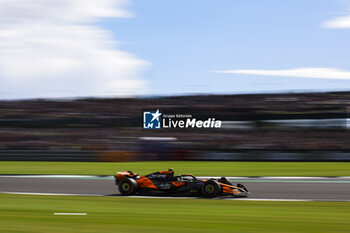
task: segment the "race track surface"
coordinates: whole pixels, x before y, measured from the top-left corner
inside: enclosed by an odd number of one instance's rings
[[[251,194],[247,199],[267,199],[271,200],[284,199],[292,199],[301,200],[305,199],[317,201],[350,201],[350,178],[323,178],[315,179],[299,178],[277,179],[271,178],[267,179],[257,178],[241,178],[239,179],[230,179],[234,184],[239,183],[245,184]],[[85,177],[77,178],[43,178],[30,176],[26,177],[4,176],[0,176],[0,193],[43,193],[66,194],[91,195],[111,196],[120,194],[119,193],[112,177],[92,178]]]

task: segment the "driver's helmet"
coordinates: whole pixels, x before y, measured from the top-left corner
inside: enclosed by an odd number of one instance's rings
[[[173,169],[168,169],[168,175],[169,177],[173,177],[174,176],[174,172]]]
[[[221,177],[218,181],[221,183],[230,184],[230,181],[225,177]]]

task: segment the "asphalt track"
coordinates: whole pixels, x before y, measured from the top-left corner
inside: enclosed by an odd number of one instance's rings
[[[246,199],[277,200],[301,200],[324,201],[350,201],[350,178],[308,178],[304,177],[286,178],[242,178],[236,177],[230,180],[234,183],[243,183],[249,190],[252,194]],[[119,196],[118,190],[114,183],[113,177],[59,177],[51,178],[53,177],[27,176],[19,177],[13,176],[0,176],[0,193],[31,193],[54,194],[92,195],[103,196]]]

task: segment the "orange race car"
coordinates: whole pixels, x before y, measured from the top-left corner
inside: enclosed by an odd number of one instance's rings
[[[231,195],[235,197],[246,197],[249,193],[246,187],[241,184],[233,185],[227,178],[223,177],[217,180],[215,179],[200,179],[190,174],[174,176],[174,170],[170,169],[167,171],[160,171],[144,176],[140,176],[136,173],[130,172],[132,171],[118,172],[114,177],[119,190],[122,195],[131,195],[135,194],[148,195],[164,195],[187,196],[194,196],[215,197],[223,195]]]

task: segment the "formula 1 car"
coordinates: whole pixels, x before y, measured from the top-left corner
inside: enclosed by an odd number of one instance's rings
[[[119,172],[114,176],[116,184],[119,189],[121,195],[131,195],[135,194],[148,195],[197,196],[202,196],[210,198],[225,195],[231,195],[235,197],[246,197],[249,193],[246,187],[241,184],[233,185],[227,178],[223,177],[217,180],[215,179],[199,179],[191,174],[187,174],[176,176],[174,176],[174,171],[170,169],[167,171],[160,171],[144,176],[140,176],[136,173],[130,172],[132,171]]]

